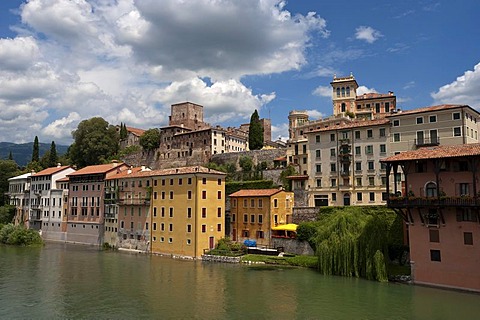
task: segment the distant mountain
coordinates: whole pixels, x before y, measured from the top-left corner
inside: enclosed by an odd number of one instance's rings
[[[7,159],[11,151],[14,159],[19,166],[24,166],[28,164],[31,160],[33,148],[33,142],[21,144],[17,144],[8,142],[0,142],[0,159]],[[39,150],[40,158],[48,151],[50,150],[51,144],[49,143],[39,143]],[[60,145],[56,145],[57,155],[61,155],[66,153],[69,146]]]

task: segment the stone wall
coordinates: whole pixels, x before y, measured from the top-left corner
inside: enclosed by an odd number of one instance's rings
[[[212,262],[231,263],[239,263],[241,259],[240,257],[230,257],[226,256],[210,255],[205,255],[207,254],[201,256],[202,261]]]
[[[301,241],[294,239],[276,238],[272,238],[274,248],[282,247],[284,248],[284,252],[289,253],[291,253],[299,255],[314,255],[314,251],[311,247],[308,242],[304,241]]]
[[[286,156],[286,149],[268,149],[264,150],[254,150],[241,152],[237,152],[218,154],[212,155],[211,160],[213,162],[220,164],[234,163],[239,171],[240,170],[239,161],[240,158],[246,156],[250,157],[255,165],[265,161],[269,168],[273,168],[273,160],[276,158]]]
[[[319,209],[315,207],[294,207],[293,210],[293,218],[292,216],[293,223],[298,224],[302,222],[316,221],[317,219],[317,215],[319,211]]]

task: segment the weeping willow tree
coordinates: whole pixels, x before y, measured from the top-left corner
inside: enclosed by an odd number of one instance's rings
[[[316,245],[319,271],[327,275],[353,276],[366,278],[371,280],[384,281],[388,280],[386,265],[386,259],[388,259],[388,232],[395,218],[394,216],[381,212],[371,213],[368,208],[350,207],[352,208],[341,208],[323,217],[317,230]]]

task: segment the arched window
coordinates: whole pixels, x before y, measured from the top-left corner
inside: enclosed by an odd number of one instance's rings
[[[338,88],[337,87],[336,92],[337,97],[340,97],[340,88]]]
[[[341,105],[341,112],[346,112],[346,105],[347,104],[343,103]]]
[[[426,184],[425,189],[426,197],[436,197],[437,195],[437,187],[435,183],[434,182],[430,182]]]
[[[347,87],[346,90],[346,94],[348,98],[350,95],[350,87]]]
[[[341,90],[342,92],[342,97],[345,97],[345,89],[343,86]]]

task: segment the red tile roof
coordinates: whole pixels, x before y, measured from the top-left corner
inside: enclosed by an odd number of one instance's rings
[[[129,174],[125,171],[116,175],[110,177],[107,179],[135,178],[146,177],[163,176],[176,175],[187,174],[202,173],[222,175],[226,175],[226,173],[219,171],[200,166],[193,166],[189,167],[183,167],[166,169],[146,171],[139,171],[133,172]]]
[[[144,134],[145,130],[131,127],[127,127],[127,131],[132,133],[138,136],[142,136]]]
[[[58,172],[60,172],[68,168],[72,168],[69,166],[58,166],[56,167],[51,167],[43,170],[39,172],[32,175],[33,176],[45,176],[54,174]]]
[[[284,190],[280,189],[246,189],[244,190],[240,190],[229,195],[231,197],[260,197],[271,196]]]
[[[388,117],[399,116],[413,114],[426,112],[437,111],[452,109],[460,108],[464,107],[468,107],[471,108],[467,105],[453,104],[443,104],[445,105],[440,105],[424,107],[410,110],[402,111],[386,116]]]
[[[407,151],[381,160],[381,162],[394,162],[401,161],[416,160],[446,158],[460,157],[471,156],[480,156],[480,143],[472,144],[455,145],[445,146],[425,147],[415,150]]]
[[[95,174],[106,173],[112,170],[117,169],[125,170],[126,166],[124,163],[108,163],[110,164],[94,165],[85,167],[79,170],[68,175],[69,176],[74,176],[91,174]]]
[[[65,178],[59,179],[58,178],[57,182],[69,182],[69,178],[67,177],[63,177]]]
[[[363,127],[388,124],[391,121],[387,119],[377,119],[375,120],[355,120],[351,122],[346,123],[342,123],[338,125],[330,125],[327,127],[322,128],[314,130],[307,132],[304,134],[311,133],[329,131],[333,130],[337,130],[353,128]]]

